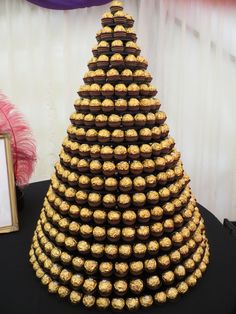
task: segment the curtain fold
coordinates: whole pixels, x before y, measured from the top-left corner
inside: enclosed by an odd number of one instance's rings
[[[69,10],[73,9],[89,7],[93,6],[97,6],[105,4],[111,1],[109,0],[26,0],[31,3],[39,6],[44,8],[58,10]]]
[[[185,168],[191,179],[191,186],[199,202],[208,208],[221,220],[225,217],[236,220],[236,127],[235,118],[236,114],[235,97],[236,73],[236,6],[230,1],[177,0],[126,0],[124,10],[135,17],[135,27],[138,37],[138,44],[142,50],[142,54],[149,62],[149,69],[154,79],[153,83],[158,88],[163,110],[167,113],[167,122],[170,127],[170,135],[175,138],[177,148],[181,153]],[[92,57],[91,49],[96,42],[95,34],[101,28],[100,19],[106,8],[101,6],[69,11],[61,11],[45,10],[24,0],[0,0],[0,39],[2,46],[0,53],[0,87],[20,109],[30,122],[37,140],[39,159],[33,181],[47,179],[51,174],[69,123],[69,115],[74,111],[73,104],[83,76],[87,69],[87,62]]]

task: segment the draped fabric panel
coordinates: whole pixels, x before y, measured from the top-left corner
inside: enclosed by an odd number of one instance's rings
[[[236,143],[235,139],[236,129],[235,118],[236,114],[235,97],[236,69],[236,6],[230,1],[177,0],[126,0],[124,9],[135,17],[135,27],[142,52],[149,62],[149,69],[154,78],[153,82],[158,88],[163,110],[167,113],[171,134],[176,139],[176,147],[181,153],[185,168],[191,179],[192,188],[200,202],[221,219],[225,217],[236,220]],[[46,10],[24,0],[0,0],[0,38],[1,42],[0,57],[0,87],[25,115],[31,124],[37,141],[39,159],[32,181],[37,181],[49,178],[53,170],[53,166],[58,157],[61,143],[66,134],[66,129],[69,124],[69,116],[73,111],[73,103],[84,73],[87,69],[87,62],[92,57],[91,49],[95,42],[95,35],[100,26],[100,18],[109,5],[66,11]]]
[[[109,0],[27,0],[27,1],[44,8],[59,10],[69,10],[73,9],[89,7],[93,6],[97,6],[105,4],[111,1]]]

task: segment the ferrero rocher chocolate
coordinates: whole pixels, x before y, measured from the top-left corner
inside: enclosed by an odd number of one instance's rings
[[[82,298],[82,293],[76,291],[72,291],[70,294],[70,298],[69,296],[71,303],[76,304],[80,302]]]
[[[109,11],[104,13],[101,19],[102,27],[96,34],[97,43],[92,49],[93,56],[88,62],[88,70],[83,77],[84,83],[78,90],[79,98],[74,101],[74,111],[70,116],[70,124],[60,152],[42,208],[33,237],[29,255],[29,259],[36,276],[50,292],[75,304],[82,303],[85,307],[121,311],[131,311],[177,300],[179,296],[185,295],[204,275],[210,260],[209,246],[204,222],[189,184],[190,179],[184,171],[180,153],[175,148],[175,140],[169,136],[166,113],[160,110],[161,102],[156,96],[158,90],[152,84],[152,76],[147,69],[149,63],[141,53],[133,26],[134,18],[125,12],[122,1],[113,0]]]
[[[60,298],[65,298],[70,294],[70,290],[66,287],[64,286],[60,286],[57,292]]]
[[[59,276],[61,272],[62,268],[62,266],[58,264],[53,264],[50,270],[50,274],[51,274],[53,278],[55,278]]]
[[[95,279],[92,278],[88,278],[84,280],[83,284],[83,288],[86,293],[90,293],[94,292],[95,288],[96,290],[97,283]]]
[[[129,270],[129,267],[127,263],[123,262],[116,262],[115,265],[115,272],[117,277],[125,277],[127,274]]]
[[[98,268],[98,262],[94,260],[86,260],[84,264],[84,268],[86,272],[86,273],[91,274],[97,273],[96,272]]]
[[[144,284],[142,280],[140,279],[134,279],[130,281],[130,283],[129,287],[132,292],[136,294],[140,294],[144,287]]]
[[[123,298],[114,298],[111,300],[111,304],[114,310],[120,311],[123,310],[124,306],[125,306],[125,302]]]
[[[98,285],[98,289],[101,295],[104,296],[109,296],[111,294],[112,290],[112,284],[109,280],[103,279],[105,280],[101,280]]]
[[[51,281],[52,280],[49,275],[46,274],[45,273],[41,279],[41,283],[44,285],[48,285]]]
[[[154,276],[149,276],[151,277],[147,278],[147,283],[148,287],[152,290],[157,290],[157,289],[161,284],[160,278],[156,275],[152,275]]]
[[[162,279],[166,285],[169,285],[173,283],[175,278],[175,276],[173,272],[171,271],[167,271],[162,274]]]
[[[62,282],[66,283],[70,281],[72,274],[69,270],[65,269],[64,268],[61,272],[59,277]]]
[[[118,281],[114,282],[114,289],[116,294],[122,296],[123,294],[124,296],[127,291],[128,287],[128,286],[127,282],[124,280],[116,280]]]
[[[66,252],[62,252],[60,256],[60,259],[64,265],[68,265],[70,264],[72,259],[72,255]]]
[[[107,277],[111,276],[113,268],[113,264],[110,262],[101,262],[99,266],[99,270],[102,275],[102,276]]]
[[[87,294],[89,295],[84,295],[84,296],[82,300],[83,303],[85,307],[89,308],[93,307],[93,304],[94,306],[96,300],[94,296]]]
[[[143,308],[147,307],[150,307],[153,303],[153,297],[150,295],[143,295],[145,296],[141,296],[139,299],[141,306],[145,307]]]
[[[110,299],[106,297],[107,298],[103,297],[100,297],[96,299],[96,304],[99,309],[105,309],[109,307],[110,303]]]
[[[184,267],[185,266],[179,265],[175,267],[174,272],[175,276],[178,278],[182,278],[186,275],[186,271]]]
[[[151,273],[155,272],[155,271],[157,267],[157,262],[155,258],[150,258],[152,259],[148,259],[144,261],[144,267],[146,271],[146,272]]]
[[[161,304],[166,302],[167,298],[166,293],[162,291],[163,292],[157,292],[154,296],[154,298],[156,302]]]
[[[183,281],[181,282],[177,285],[177,289],[179,294],[185,294],[188,290],[189,289],[187,283],[186,283]]]
[[[176,299],[178,296],[178,290],[176,288],[172,287],[170,289],[169,287],[166,291],[167,298],[172,301]]]
[[[59,289],[59,285],[58,282],[54,281],[51,281],[48,285],[48,291],[51,293],[57,293],[58,289]]]
[[[73,266],[75,270],[80,270],[82,269],[85,262],[84,258],[78,257],[74,257],[72,261],[72,266]]]
[[[126,305],[128,309],[132,311],[138,309],[139,307],[139,299],[136,297],[129,297],[131,298],[127,298],[126,301]]]
[[[73,288],[76,289],[77,289],[82,286],[82,285],[84,281],[84,277],[80,274],[73,274],[70,280],[70,282]]]

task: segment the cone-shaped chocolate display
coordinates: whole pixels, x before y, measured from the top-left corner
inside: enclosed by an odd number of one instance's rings
[[[159,110],[160,102],[155,96],[157,91],[151,84],[152,77],[146,70],[148,65],[146,60],[140,56],[140,50],[136,42],[137,37],[132,27],[134,22],[131,16],[124,13],[122,5],[119,1],[113,1],[110,12],[102,16],[102,30],[97,33],[98,45],[92,50],[94,56],[88,63],[89,70],[84,77],[85,85],[81,86],[78,93],[80,97],[75,103],[75,111],[70,118],[71,122],[60,155],[60,161],[56,163],[55,168],[33,239],[30,254],[30,259],[37,276],[50,292],[69,299],[73,303],[82,303],[87,307],[95,306],[104,309],[110,307],[116,310],[127,309],[131,310],[177,299],[195,285],[205,271],[209,260],[209,248],[205,232],[204,223],[189,185],[189,178],[184,172],[179,153],[174,147],[175,143],[169,134],[165,113]]]

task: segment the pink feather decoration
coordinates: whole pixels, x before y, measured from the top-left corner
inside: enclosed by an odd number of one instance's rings
[[[25,121],[23,115],[16,110],[15,106],[11,104],[5,95],[0,92],[0,133],[9,133],[11,137],[11,144],[13,159],[14,171],[16,186],[23,187],[28,184],[34,169],[36,161],[36,147],[34,139],[33,140],[31,129]]]

